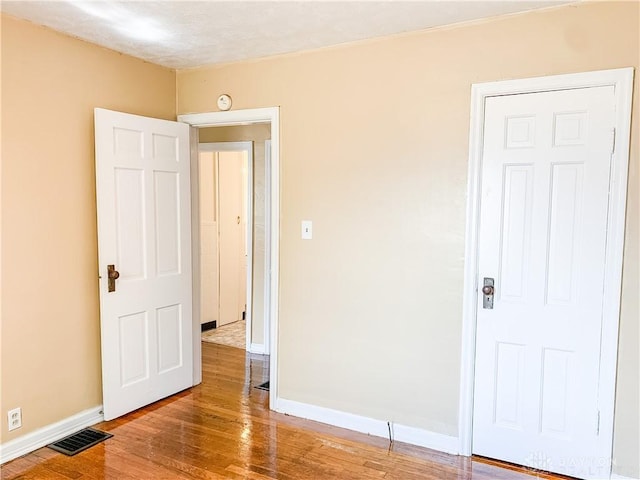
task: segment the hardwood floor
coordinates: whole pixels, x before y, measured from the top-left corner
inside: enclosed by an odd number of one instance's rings
[[[203,343],[203,384],[115,420],[98,424],[96,428],[111,432],[115,436],[71,458],[44,448],[1,466],[1,479],[69,480],[74,479],[242,479],[258,480],[279,479],[349,479],[496,480],[500,479],[529,480],[533,478],[558,479],[563,477],[528,472],[522,468],[486,459],[460,457],[395,442],[390,448],[387,440],[271,412],[268,408],[268,392],[253,387],[268,380],[268,358],[246,354],[243,350],[216,344]]]

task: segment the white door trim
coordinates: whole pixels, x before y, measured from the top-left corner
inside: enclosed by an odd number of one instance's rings
[[[270,295],[271,287],[270,285],[271,279],[269,275],[265,273],[263,311],[263,340],[264,354],[270,354],[270,330],[269,319],[271,318],[270,311]],[[266,180],[272,178],[271,175],[272,166],[271,161],[271,140],[265,140],[264,149],[265,147],[265,157],[264,159],[265,165],[265,205],[271,205],[271,196],[272,186],[270,182]],[[265,271],[266,272],[271,272],[271,258],[266,252],[271,252],[271,234],[273,226],[271,220],[271,210],[265,207]]]
[[[618,332],[620,303],[630,137],[632,88],[634,70],[630,67],[618,69],[524,79],[500,81],[472,85],[466,220],[461,367],[460,401],[459,406],[459,428],[460,454],[470,456],[472,452],[472,434],[474,370],[476,327],[478,243],[484,112],[485,98],[495,96],[605,86],[614,86],[616,107],[616,126],[615,149],[612,155],[610,186],[610,201],[607,233],[605,283],[603,295],[603,325],[601,349],[600,394],[600,430],[603,441],[602,458],[610,458],[612,453]]]
[[[270,408],[275,407],[278,389],[278,333],[279,253],[280,176],[280,168],[279,107],[268,107],[264,108],[178,115],[178,121],[186,123],[199,128],[209,127],[241,125],[261,123],[269,123],[271,127],[271,175],[270,179],[271,197],[269,212],[270,216],[270,249],[266,253],[269,257],[271,268],[269,275],[270,292],[268,296],[270,305],[269,319],[270,329],[269,335],[270,341],[270,383],[269,398]],[[199,317],[194,316],[194,332],[199,332],[194,337],[194,343],[198,343],[197,348],[194,344],[194,384],[202,378],[202,367],[200,341],[200,330]],[[194,252],[198,251],[195,247],[199,248],[199,237],[194,239]],[[199,285],[194,284],[194,291],[199,289]],[[193,262],[199,262],[199,258],[194,257]]]
[[[248,162],[247,163],[247,198],[245,198],[247,209],[247,225],[245,241],[247,242],[246,297],[246,341],[245,350],[251,352],[252,338],[251,334],[252,330],[252,307],[253,277],[253,197],[254,193],[253,178],[253,141],[240,141],[238,142],[222,142],[200,143],[199,147],[199,151],[204,152],[228,152],[243,151],[247,153]],[[216,219],[220,218],[217,212],[219,205],[217,198],[220,190],[216,187]],[[218,275],[219,273],[219,250],[218,248]],[[218,175],[216,171],[216,185],[218,180]],[[220,223],[217,222],[219,232]]]

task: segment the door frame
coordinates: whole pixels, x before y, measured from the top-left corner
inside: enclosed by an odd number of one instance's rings
[[[270,217],[270,224],[264,227],[269,230],[269,250],[265,252],[272,267],[268,273],[269,295],[269,313],[268,317],[269,327],[270,360],[269,379],[270,383],[269,396],[269,403],[271,410],[275,406],[278,390],[278,353],[279,273],[280,207],[280,136],[279,107],[266,107],[264,108],[187,114],[178,115],[178,121],[192,125],[191,146],[191,169],[192,187],[198,178],[198,128],[269,123],[271,128],[271,173],[267,181],[270,188],[271,196],[268,209]],[[194,312],[199,310],[200,288],[199,275],[199,251],[200,245],[199,232],[194,231],[192,241],[193,284]],[[194,331],[194,359],[193,364],[195,385],[202,382],[202,353],[199,315],[193,315]],[[197,188],[192,188],[192,218],[199,218],[199,211],[197,207],[199,193]]]
[[[611,161],[610,189],[603,298],[603,319],[601,345],[601,367],[599,381],[600,426],[602,453],[603,458],[610,458],[612,454],[618,335],[621,289],[630,140],[631,108],[634,69],[630,67],[609,70],[473,84],[471,92],[471,111],[467,194],[461,359],[461,370],[458,432],[460,454],[467,456],[472,454],[473,397],[474,391],[478,274],[478,238],[481,186],[482,152],[484,132],[485,103],[486,97],[605,86],[614,86],[616,107],[615,122],[615,147]]]
[[[263,306],[263,322],[264,326],[263,333],[264,337],[263,344],[265,354],[270,354],[270,317],[271,319],[270,311],[271,299],[270,295],[271,289],[271,276],[265,273],[264,283]],[[265,207],[265,272],[271,272],[272,258],[266,253],[271,251],[271,230],[272,226],[271,215],[271,209]],[[265,179],[272,179],[271,148],[271,139],[264,141],[265,154],[264,159]],[[269,181],[265,181],[265,205],[271,205],[271,199],[272,183]]]
[[[234,141],[230,142],[211,142],[199,143],[199,152],[247,152],[247,176],[246,195],[244,199],[246,205],[247,225],[243,241],[246,245],[247,256],[246,261],[246,281],[245,316],[246,320],[245,337],[245,350],[254,353],[269,353],[255,351],[252,347],[252,317],[253,267],[253,199],[254,194],[253,169],[254,150],[253,141]],[[218,240],[217,257],[218,278],[220,274],[220,259],[219,236],[220,229],[219,216],[219,190],[218,185],[219,179],[217,167],[219,160],[215,161],[215,188],[216,210],[216,220]],[[221,284],[218,280],[218,290]],[[217,299],[220,303],[220,295]]]

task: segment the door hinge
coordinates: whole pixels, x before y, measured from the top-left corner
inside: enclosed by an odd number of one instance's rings
[[[599,435],[600,429],[600,412],[598,409],[597,414],[597,422],[596,435]]]
[[[613,128],[611,131],[611,151],[612,155],[615,151],[616,137],[616,128]]]

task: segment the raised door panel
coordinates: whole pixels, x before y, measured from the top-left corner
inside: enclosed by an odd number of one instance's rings
[[[138,169],[116,167],[114,171],[115,181],[115,217],[116,247],[117,251],[115,261],[122,281],[138,280],[146,278],[147,259],[148,255],[145,236],[146,217],[144,192],[145,188],[144,170]]]
[[[154,207],[156,230],[155,234],[156,244],[156,271],[158,275],[175,275],[181,272],[180,237],[180,190],[178,174],[174,172],[154,171]]]

